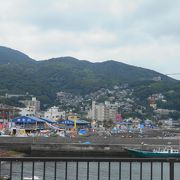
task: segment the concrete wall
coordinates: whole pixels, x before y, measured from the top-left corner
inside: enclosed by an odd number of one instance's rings
[[[127,156],[127,153],[126,153],[121,145],[95,145],[69,144],[33,144],[31,147],[31,155],[34,156],[40,155],[41,156]]]
[[[161,139],[155,138],[124,138],[113,136],[108,137],[96,136],[90,136],[92,137],[87,137],[71,138],[53,137],[10,137],[0,137],[0,144],[3,143],[26,143],[33,144],[31,143],[42,144],[49,144],[54,143],[58,144],[69,143],[78,143],[78,144],[89,141],[92,144],[100,144],[104,145],[111,144],[121,144],[119,145],[125,144],[123,145],[131,144],[135,144],[139,145],[143,143],[149,145],[155,144],[156,145],[169,145],[167,144],[178,145],[179,143],[180,142],[176,139],[165,139],[159,138]]]
[[[123,148],[126,147],[141,149],[151,149],[170,144],[174,146],[178,147],[178,141],[175,139],[157,139],[148,138],[144,139],[140,138],[124,138],[116,137],[110,136],[112,137],[94,137],[96,138],[91,137],[73,138],[75,139],[56,137],[4,137],[0,137],[0,148],[3,149],[13,150],[30,154],[33,156],[65,156],[63,155],[72,156],[110,156],[127,156],[127,152]],[[91,144],[90,145],[82,144],[82,143],[90,140]]]

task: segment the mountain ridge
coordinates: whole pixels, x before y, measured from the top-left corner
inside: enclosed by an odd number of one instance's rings
[[[26,62],[31,63],[35,61],[36,60],[34,60],[25,54],[17,50],[12,49],[7,47],[1,46],[0,47],[0,64],[16,63],[24,63]]]
[[[49,59],[50,60],[37,61],[22,53],[18,51],[0,46],[0,95],[4,95],[6,93],[18,93],[20,94],[28,92],[38,97],[42,102],[47,104],[56,99],[56,93],[60,91],[65,91],[76,94],[86,94],[97,90],[101,88],[111,88],[115,85],[120,85],[126,83],[131,84],[139,82],[143,84],[144,81],[152,81],[154,77],[161,76],[163,84],[169,82],[176,83],[180,82],[162,74],[155,71],[143,68],[130,65],[112,60],[105,61],[103,62],[93,63],[86,60],[79,60],[75,58],[69,56]]]

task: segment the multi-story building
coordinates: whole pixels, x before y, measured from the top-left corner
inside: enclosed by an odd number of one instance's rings
[[[118,111],[118,106],[115,104],[109,104],[111,103],[107,101],[104,103],[96,104],[96,103],[94,100],[92,103],[92,109],[90,110],[89,117],[90,118],[93,120],[95,120],[99,122],[110,121],[110,120],[115,121],[116,119],[116,115]]]
[[[36,112],[34,107],[30,106],[29,107],[21,108],[19,108],[20,112],[18,113],[22,116],[36,116]]]
[[[105,107],[103,103],[99,103],[101,104],[96,105],[95,112],[95,120],[102,122],[105,120],[106,111]]]
[[[65,119],[65,111],[60,111],[59,107],[54,106],[50,108],[44,113],[44,118],[55,120]]]
[[[23,116],[36,116],[37,114],[40,110],[40,101],[36,100],[36,97],[32,97],[32,100],[29,100],[19,101],[25,105],[25,108],[20,108],[20,112],[19,114]]]
[[[0,122],[7,122],[11,119],[19,115],[19,109],[15,107],[2,104],[0,104]]]
[[[27,107],[35,108],[33,109],[37,112],[41,111],[40,110],[40,101],[36,100],[36,97],[32,97],[32,100],[28,100],[20,101]]]

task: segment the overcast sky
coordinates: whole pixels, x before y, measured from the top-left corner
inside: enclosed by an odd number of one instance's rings
[[[53,57],[70,56],[95,62],[105,61],[111,59],[138,66],[155,70],[164,73],[180,73],[180,0],[88,0],[0,0],[0,45],[16,49],[22,52],[37,60],[48,59]],[[180,79],[180,75],[173,77]]]

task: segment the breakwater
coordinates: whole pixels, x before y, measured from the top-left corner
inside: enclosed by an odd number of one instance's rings
[[[70,139],[71,138],[53,137],[0,137],[0,149],[12,150],[29,154],[33,156],[72,156],[120,156],[120,157],[124,156],[128,156],[128,155],[125,149],[127,147],[142,149],[150,149],[157,148],[157,146],[171,145],[176,147],[180,145],[177,139],[173,139],[169,138],[165,139],[157,138],[124,138],[113,136],[103,138],[105,137],[82,137]],[[87,142],[90,144],[83,144]]]

